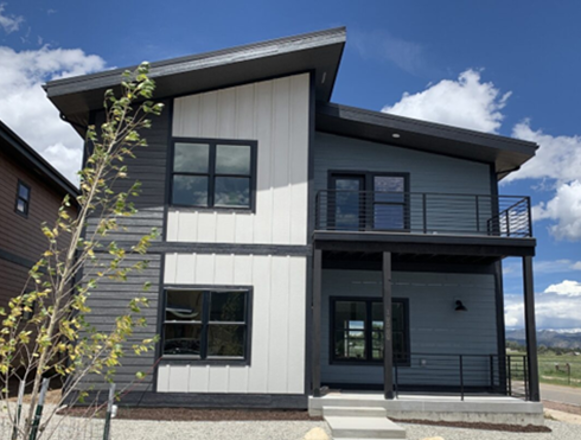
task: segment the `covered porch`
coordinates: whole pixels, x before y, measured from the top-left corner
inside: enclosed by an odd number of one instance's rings
[[[534,252],[534,240],[484,237],[424,237],[384,233],[369,240],[368,234],[316,233],[313,262],[311,376],[313,402],[339,395],[343,398],[358,393],[387,401],[415,402],[431,395],[437,402],[448,399],[455,402],[468,402],[475,398],[539,401],[532,275],[532,256]],[[504,256],[521,256],[523,264],[523,281],[527,338],[527,356],[507,356],[505,352],[501,260]]]

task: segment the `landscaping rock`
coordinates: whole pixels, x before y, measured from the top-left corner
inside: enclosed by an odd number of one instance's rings
[[[329,438],[325,431],[321,428],[320,427],[316,427],[308,431],[304,437],[304,440],[329,440]]]

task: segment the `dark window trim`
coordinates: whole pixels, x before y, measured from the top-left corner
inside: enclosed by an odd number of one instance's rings
[[[253,286],[246,286],[206,285],[184,285],[166,284],[163,288],[163,294],[161,300],[161,325],[160,352],[163,364],[184,364],[207,365],[226,365],[251,366],[251,358],[253,314]],[[180,290],[184,291],[195,290],[201,290],[205,292],[231,292],[233,291],[246,292],[246,330],[244,344],[244,350],[245,356],[242,358],[235,357],[211,358],[205,358],[205,356],[171,355],[163,354],[163,346],[165,338],[165,313],[167,297],[167,291],[172,291]],[[207,343],[207,327],[210,322],[208,318],[209,310],[209,301],[203,300],[203,310],[201,344],[200,352],[205,354]]]
[[[30,204],[31,198],[31,187],[22,181],[23,180],[18,179],[16,191],[15,207],[14,209],[17,214],[26,218],[28,218]],[[20,186],[25,187],[28,191],[28,199],[24,199],[20,197]],[[18,210],[18,201],[22,199],[25,203],[25,210],[26,211],[22,212]]]
[[[197,211],[241,212],[256,213],[257,171],[257,159],[258,141],[252,140],[209,138],[172,137],[170,148],[170,156],[168,162],[169,175],[168,183],[169,187],[167,204],[169,207],[188,208]],[[251,152],[250,175],[224,174],[218,174],[219,177],[240,177],[249,178],[250,182],[249,195],[249,207],[214,206],[214,189],[216,174],[215,170],[216,150],[216,144],[229,145],[237,145],[250,146]],[[195,175],[208,177],[208,205],[190,205],[176,204],[172,203],[173,185],[173,175]],[[205,143],[210,145],[208,171],[207,173],[190,173],[178,172],[174,173],[174,152],[176,143]]]
[[[377,228],[372,224],[364,224],[360,225],[362,229],[368,229],[382,231],[386,231],[410,232],[410,173],[408,172],[374,171],[352,170],[345,170],[329,169],[327,173],[327,189],[331,191],[335,190],[335,177],[341,176],[361,177],[364,183],[364,191],[374,191],[374,177],[402,177],[404,180],[404,203],[379,202],[373,201],[370,207],[365,206],[366,213],[365,218],[372,222],[374,209],[375,204],[391,204],[404,205],[404,227],[401,229],[383,229]],[[329,200],[333,198],[330,195]]]
[[[366,312],[368,323],[371,321],[371,303],[382,303],[382,297],[378,297],[338,296],[331,296],[329,299],[330,322],[329,329],[329,363],[332,365],[347,365],[370,366],[383,366],[383,359],[375,360],[370,359],[371,355],[371,350],[369,350],[371,343],[371,326],[367,325],[365,331],[365,337],[366,349],[368,356],[368,360],[348,360],[335,358],[335,340],[334,336],[335,326],[335,303],[338,301],[358,301],[366,303]],[[410,330],[409,307],[409,298],[392,297],[392,303],[397,302],[404,304],[404,327],[406,350],[406,357],[405,361],[397,362],[394,356],[393,365],[400,367],[411,367],[410,344]]]

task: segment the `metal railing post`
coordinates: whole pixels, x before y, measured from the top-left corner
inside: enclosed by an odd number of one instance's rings
[[[397,398],[399,397],[398,382],[399,382],[398,377],[398,364],[397,360],[394,359],[394,363],[395,373],[394,381],[395,397]]]
[[[459,368],[460,366],[460,380],[461,396],[461,400],[464,401],[464,386],[463,367],[463,355],[459,355],[459,359],[460,363]]]
[[[511,359],[511,355],[507,356],[507,375],[508,395],[512,397],[512,373],[511,364],[512,360]]]
[[[479,195],[477,195],[475,196],[476,204],[476,223],[477,231],[479,234],[480,230],[480,218],[479,199]]]
[[[523,377],[525,389],[525,398],[528,402],[530,399],[529,393],[528,372],[526,358],[526,356],[523,356]]]
[[[505,211],[506,223],[506,231],[507,237],[510,237],[511,234],[510,229],[510,223],[509,210],[507,210]]]
[[[531,201],[530,197],[527,196],[526,199],[527,206],[528,224],[528,237],[532,237],[533,236],[532,227],[532,222],[531,205]]]
[[[494,390],[494,366],[493,355],[490,355],[489,361],[490,365],[490,387],[491,391]]]

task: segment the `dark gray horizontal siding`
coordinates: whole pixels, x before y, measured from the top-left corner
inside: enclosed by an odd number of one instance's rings
[[[114,189],[120,191],[127,191],[135,181],[139,181],[141,185],[139,196],[130,198],[138,211],[135,215],[125,218],[120,218],[117,223],[127,229],[120,228],[108,235],[108,239],[134,241],[150,233],[152,228],[157,228],[160,233],[160,240],[163,235],[166,186],[167,154],[170,129],[170,101],[166,99],[164,110],[160,116],[151,116],[152,128],[141,131],[142,137],[147,140],[148,146],[134,149],[135,158],[125,160],[128,169],[128,178],[117,180]],[[87,233],[91,234],[95,229],[96,218],[88,221]],[[94,114],[97,127],[102,123],[104,116],[101,111]]]
[[[97,287],[91,290],[87,303],[91,310],[87,317],[90,324],[94,326],[96,330],[106,332],[112,330],[116,317],[129,313],[128,304],[135,297],[146,297],[149,301],[149,307],[142,307],[141,316],[146,317],[146,326],[136,328],[134,333],[125,344],[126,355],[121,360],[121,366],[116,368],[115,381],[118,390],[131,385],[135,391],[152,390],[153,375],[149,374],[144,380],[134,384],[136,372],[151,373],[155,360],[155,350],[136,356],[131,347],[134,344],[139,344],[143,339],[154,337],[157,333],[157,328],[159,285],[161,266],[161,255],[149,254],[144,256],[138,255],[128,255],[122,266],[127,267],[144,260],[149,261],[148,268],[140,272],[134,271],[129,273],[127,281],[118,281],[104,278],[98,279]],[[106,390],[108,385],[101,376],[90,375],[82,381],[80,388],[85,389]],[[103,253],[96,253],[98,260],[105,264],[111,260],[111,256]],[[145,282],[151,282],[151,287],[146,291],[142,290]],[[91,268],[85,268],[85,275],[90,276]]]

